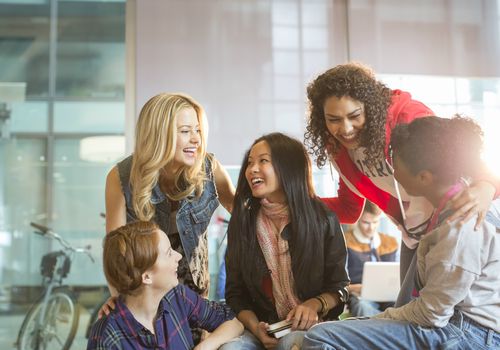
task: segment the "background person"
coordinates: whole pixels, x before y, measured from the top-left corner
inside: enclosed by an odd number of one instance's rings
[[[242,338],[243,344],[226,344],[222,349],[240,349],[289,349],[294,346],[300,348],[304,331],[322,319],[335,319],[342,311],[348,295],[347,288],[349,281],[346,270],[346,251],[343,233],[334,213],[328,210],[314,193],[310,161],[304,146],[299,141],[279,133],[272,133],[257,139],[245,156],[241,167],[232,214],[228,229],[228,243],[226,259],[227,278],[226,283],[226,301],[247,329]],[[279,340],[267,334],[267,325],[283,320],[293,320],[292,332]]]
[[[96,322],[92,328],[87,349],[94,350],[107,350],[158,349],[175,350],[190,349],[194,347],[190,326],[202,328],[212,332],[208,337],[195,347],[195,349],[218,349],[220,345],[242,333],[243,327],[230,309],[215,302],[210,302],[202,298],[188,287],[178,284],[177,271],[182,256],[173,249],[166,234],[160,230],[158,226],[150,222],[139,221],[121,227],[107,234],[104,242],[103,261],[106,278],[117,290],[120,294],[113,311]]]
[[[348,305],[350,313],[353,317],[372,316],[386,309],[392,303],[381,303],[361,298],[362,280],[364,263],[369,261],[373,262],[380,261],[396,261],[398,246],[398,242],[394,237],[378,232],[379,223],[382,212],[376,205],[366,200],[362,215],[351,231],[345,234],[348,256],[348,270],[351,281],[349,288],[350,295]]]

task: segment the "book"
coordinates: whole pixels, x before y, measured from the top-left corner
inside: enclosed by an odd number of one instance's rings
[[[273,336],[278,339],[282,337],[291,332],[292,321],[288,321],[285,320],[269,325],[267,332],[269,335]]]

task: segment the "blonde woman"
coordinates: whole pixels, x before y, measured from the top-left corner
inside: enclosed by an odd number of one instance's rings
[[[234,188],[227,173],[213,155],[206,153],[206,141],[207,125],[203,108],[190,95],[162,93],[153,97],[145,104],[140,113],[136,128],[135,148],[134,153],[116,165],[107,176],[105,193],[106,201],[106,233],[133,221],[153,221],[167,234],[173,248],[182,255],[179,265],[178,275],[180,282],[186,285],[202,296],[207,296],[209,285],[207,237],[207,227],[214,211],[221,203],[230,213],[234,194]],[[115,305],[112,297],[100,311],[106,313]],[[117,296],[116,290],[110,285],[111,296]]]

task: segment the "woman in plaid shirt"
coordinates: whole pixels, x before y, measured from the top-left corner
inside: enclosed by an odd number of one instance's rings
[[[243,327],[230,309],[220,304],[204,299],[187,287],[178,283],[177,270],[181,255],[172,248],[167,235],[151,222],[134,222],[121,227],[109,233],[104,240],[103,261],[106,278],[120,293],[113,311],[95,323],[90,335],[87,349],[135,349],[173,349],[178,350],[195,348],[190,328],[197,327],[213,332],[194,349],[216,349],[224,343],[242,334]]]

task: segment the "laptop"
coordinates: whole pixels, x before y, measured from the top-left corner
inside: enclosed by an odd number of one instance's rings
[[[400,279],[399,262],[365,262],[363,271],[361,297],[364,299],[379,302],[392,302],[396,301],[400,288]]]

